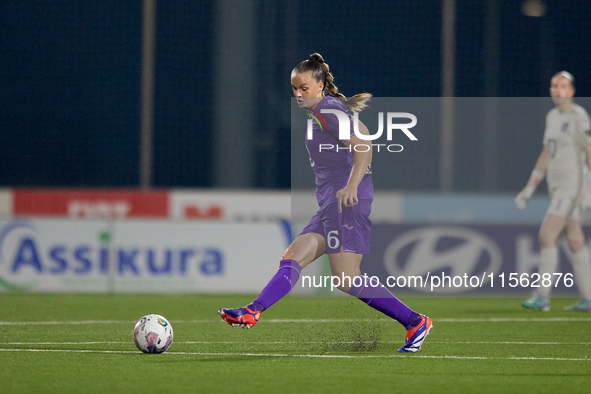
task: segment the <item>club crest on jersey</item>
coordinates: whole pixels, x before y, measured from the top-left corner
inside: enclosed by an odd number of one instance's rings
[[[562,126],[561,131],[564,132],[568,129],[568,127],[569,123],[567,122],[565,122]]]
[[[310,108],[309,107],[308,111],[308,114],[312,117],[308,119],[307,128],[307,137],[308,141],[313,139],[313,127],[312,118],[315,120],[319,126],[322,132],[323,130],[324,132],[323,123],[326,128],[327,132],[328,131],[328,127],[326,122],[323,116],[318,112]]]

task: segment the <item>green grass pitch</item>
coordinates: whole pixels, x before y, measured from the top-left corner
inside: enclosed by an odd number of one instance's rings
[[[415,391],[437,393],[539,393],[552,392],[587,393],[591,391],[591,313],[562,312],[562,308],[574,299],[552,299],[552,311],[545,313],[521,309],[519,299],[465,298],[425,298],[403,299],[410,307],[433,318],[434,326],[421,351],[415,354],[399,354],[395,351],[402,345],[405,333],[402,327],[355,299],[286,298],[265,312],[256,326],[249,330],[227,326],[216,313],[217,308],[241,306],[253,299],[253,295],[122,295],[0,294],[0,393],[212,393],[235,392],[262,393],[407,393]],[[133,345],[132,330],[136,319],[151,312],[167,317],[174,328],[174,342],[166,353],[159,355],[142,354]]]

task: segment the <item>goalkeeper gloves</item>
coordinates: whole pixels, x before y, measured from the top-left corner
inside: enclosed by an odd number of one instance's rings
[[[526,208],[529,200],[535,191],[538,185],[544,177],[544,173],[534,168],[532,172],[528,182],[524,189],[516,196],[515,201],[517,207],[522,210]]]

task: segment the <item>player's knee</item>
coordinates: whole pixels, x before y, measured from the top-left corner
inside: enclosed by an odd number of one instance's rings
[[[538,238],[539,240],[540,246],[542,249],[551,248],[555,247],[556,242],[556,238],[551,236],[550,234],[541,231],[539,234]]]
[[[285,260],[290,259],[292,258],[291,245],[286,249],[286,250],[283,255],[281,259],[281,260]]]

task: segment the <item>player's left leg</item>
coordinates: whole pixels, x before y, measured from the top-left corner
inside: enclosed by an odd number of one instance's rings
[[[585,245],[585,240],[580,221],[568,221],[565,228],[564,233],[566,239],[569,247],[572,253],[572,263],[575,282],[582,298],[575,304],[564,309],[571,311],[591,311],[591,258],[588,250]]]

